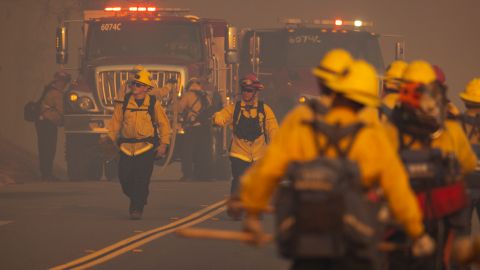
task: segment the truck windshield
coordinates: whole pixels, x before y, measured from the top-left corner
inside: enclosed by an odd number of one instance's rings
[[[115,21],[107,22],[103,21],[90,23],[87,43],[88,48],[87,53],[89,59],[94,59],[104,57],[118,57],[122,56],[145,57],[166,57],[189,61],[199,61],[202,57],[202,46],[199,26],[194,24],[184,23],[163,23],[148,21]]]
[[[319,29],[298,29],[293,32],[284,31],[263,33],[261,41],[261,52],[262,65],[266,67],[280,67],[284,66],[295,67],[312,67],[317,65],[327,51],[336,48],[343,48],[350,52],[356,58],[364,59],[374,65],[379,71],[383,71],[384,65],[380,47],[378,37],[367,32],[355,32],[351,31],[345,32],[331,32],[333,31],[323,32]]]

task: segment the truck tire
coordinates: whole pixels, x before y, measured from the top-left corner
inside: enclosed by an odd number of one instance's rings
[[[66,149],[65,147],[66,154],[67,172],[69,180],[73,181],[96,180],[100,180],[103,172],[103,163],[101,158],[99,155],[99,135],[95,134],[66,134]]]

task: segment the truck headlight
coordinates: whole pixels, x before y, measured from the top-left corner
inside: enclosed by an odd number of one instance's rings
[[[73,103],[77,102],[79,97],[78,94],[74,93],[70,93],[69,96],[69,101]]]
[[[86,111],[88,111],[94,109],[94,104],[92,99],[88,97],[80,97],[78,100],[78,106],[81,110]]]

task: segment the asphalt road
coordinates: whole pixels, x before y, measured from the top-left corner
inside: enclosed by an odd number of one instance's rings
[[[10,185],[0,188],[0,269],[47,269],[55,267],[59,269],[125,269],[225,269],[233,270],[249,269],[288,269],[288,263],[278,257],[272,244],[263,248],[253,248],[237,242],[229,241],[186,239],[179,237],[172,232],[181,227],[193,227],[240,230],[241,224],[227,218],[222,202],[228,194],[229,182],[212,182],[182,183],[175,181],[162,180],[152,182],[149,202],[145,210],[143,219],[139,221],[128,220],[128,201],[121,192],[119,184],[115,182],[79,182],[29,183]],[[265,217],[266,228],[272,229],[272,217]]]
[[[225,206],[224,202],[229,192],[229,181],[186,183],[165,179],[165,176],[177,178],[174,172],[169,174],[155,174],[151,185],[149,201],[142,220],[136,221],[129,220],[127,198],[122,194],[120,186],[117,182],[37,182],[9,185],[0,187],[0,269],[59,269],[116,269],[158,269],[247,270],[258,269],[267,270],[271,269],[280,270],[289,268],[288,262],[279,258],[273,244],[260,248],[254,248],[238,242],[230,241],[187,239],[177,236],[174,231],[186,227],[239,230],[242,224],[228,218],[224,212]],[[272,231],[272,217],[267,215],[264,220],[266,231]],[[474,216],[474,232],[479,233],[479,224]]]

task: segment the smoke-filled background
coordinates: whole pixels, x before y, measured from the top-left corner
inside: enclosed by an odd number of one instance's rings
[[[445,70],[450,88],[449,96],[458,106],[462,105],[457,95],[471,78],[480,75],[480,38],[478,16],[480,1],[476,0],[453,1],[449,0],[390,1],[380,0],[297,0],[293,1],[279,0],[181,0],[173,1],[159,1],[160,6],[171,7],[191,8],[195,15],[216,18],[222,18],[239,27],[266,27],[281,26],[277,19],[291,17],[308,19],[325,18],[361,19],[374,22],[373,32],[384,34],[397,34],[405,36],[407,60],[422,58],[440,66]],[[36,154],[35,130],[32,124],[23,121],[23,107],[26,102],[38,98],[45,84],[49,81],[56,70],[54,44],[55,28],[61,19],[81,19],[81,9],[101,5],[104,1],[72,0],[0,0],[0,31],[2,38],[0,44],[0,79],[1,87],[0,110],[0,163],[5,163],[20,149],[26,150],[21,155],[30,155],[33,159]],[[76,38],[70,35],[70,62],[68,66],[74,67],[76,63]],[[394,42],[384,42],[384,56],[387,64],[391,61],[394,53]],[[63,167],[63,134],[60,130],[56,164]],[[19,146],[12,149],[12,145]]]

